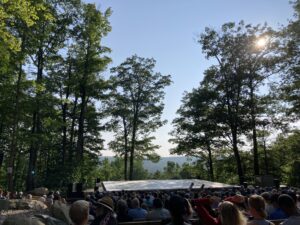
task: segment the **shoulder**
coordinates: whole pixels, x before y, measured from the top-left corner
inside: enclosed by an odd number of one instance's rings
[[[117,225],[117,219],[114,217],[110,217],[108,224],[109,225]]]
[[[141,211],[144,213],[148,213],[148,211],[142,208],[141,208],[140,212]]]
[[[248,220],[247,225],[255,225],[257,224],[253,221],[249,221]]]
[[[287,220],[282,223],[282,225],[296,225],[300,224],[300,216],[295,217],[293,216],[287,219]]]

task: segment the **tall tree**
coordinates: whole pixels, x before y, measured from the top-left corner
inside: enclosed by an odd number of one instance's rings
[[[177,113],[179,117],[173,120],[175,128],[170,134],[175,137],[169,140],[169,141],[178,145],[172,150],[172,153],[180,154],[184,154],[202,159],[207,159],[210,176],[210,180],[214,181],[213,162],[213,148],[217,146],[217,144],[222,142],[221,138],[223,134],[220,127],[218,126],[217,111],[215,102],[218,94],[203,83],[199,88],[193,89],[190,93],[186,93],[182,100],[182,104]]]
[[[44,10],[38,12],[39,19],[32,28],[30,37],[31,43],[27,43],[34,47],[30,55],[32,63],[36,70],[33,74],[36,76],[35,83],[35,89],[32,114],[31,143],[29,149],[29,163],[27,177],[27,190],[32,189],[35,185],[35,179],[37,176],[37,162],[40,150],[43,144],[47,145],[46,140],[42,141],[45,136],[44,133],[46,126],[45,121],[49,120],[49,113],[51,110],[51,104],[48,104],[54,100],[46,86],[47,77],[46,72],[48,64],[51,58],[58,53],[58,50],[64,46],[64,42],[66,38],[66,27],[72,22],[67,18],[65,17],[66,13],[66,5],[74,3],[71,1],[67,1],[59,3],[55,1],[46,1]]]
[[[134,160],[138,155],[151,157],[157,147],[151,143],[154,138],[150,134],[166,122],[160,119],[164,105],[162,101],[164,96],[164,88],[171,83],[170,75],[166,76],[159,73],[155,73],[153,70],[155,66],[155,60],[153,59],[142,58],[134,55],[118,66],[111,70],[115,75],[111,77],[113,89],[115,94],[112,95],[112,102],[117,103],[110,106],[114,109],[113,115],[115,122],[124,128],[120,135],[125,138],[122,141],[122,146],[125,146],[125,157],[127,157],[127,150],[129,153],[129,179],[133,180]],[[120,110],[115,110],[115,108],[121,106]],[[117,120],[114,118],[120,118]]]
[[[100,98],[105,86],[105,81],[99,76],[100,72],[104,71],[111,59],[103,54],[110,51],[109,49],[101,45],[101,40],[111,29],[108,19],[111,13],[110,8],[103,13],[95,8],[97,7],[92,4],[83,5],[82,17],[78,25],[77,24],[73,31],[76,35],[75,40],[77,45],[76,48],[76,70],[78,71],[79,85],[78,84],[80,103],[80,112],[78,120],[78,124],[77,153],[76,155],[78,159],[82,158],[84,150],[84,142],[86,130],[85,131],[86,116],[88,103],[93,98]]]
[[[234,27],[233,23],[223,24],[222,30],[225,32],[220,34],[214,30],[207,28],[205,33],[201,35],[200,43],[202,44],[202,49],[208,58],[214,57],[218,62],[218,66],[211,68],[210,76],[206,77],[207,82],[212,86],[214,86],[215,90],[219,92],[220,99],[218,103],[224,106],[223,117],[223,123],[229,127],[231,134],[232,149],[234,153],[240,183],[244,183],[244,173],[242,167],[240,155],[238,147],[239,142],[238,137],[242,130],[241,127],[242,123],[241,121],[243,116],[242,107],[243,109],[242,98],[244,97],[242,92],[243,80],[243,75],[240,70],[240,66],[237,61],[236,55],[232,52],[235,48],[234,36],[229,30]]]
[[[240,182],[244,181],[243,174],[238,147],[238,136],[243,133],[246,134],[247,130],[251,130],[253,144],[254,174],[259,176],[259,169],[257,137],[257,125],[258,115],[263,113],[258,106],[259,98],[258,92],[269,76],[273,73],[279,60],[274,50],[277,46],[277,42],[270,42],[269,39],[274,32],[266,26],[259,26],[245,25],[242,20],[238,25],[231,23],[224,24],[220,32],[207,28],[205,32],[201,36],[199,41],[202,45],[202,49],[208,58],[214,58],[218,64],[215,68],[214,76],[207,77],[208,82],[214,83],[216,90],[220,91],[225,111],[224,117],[227,125],[230,126],[233,151],[236,159]],[[264,46],[262,50],[257,48],[257,43],[261,44],[268,44],[268,47]]]
[[[279,87],[282,92],[281,99],[288,103],[288,107],[286,108],[287,114],[290,117],[299,118],[300,112],[300,65],[300,5],[300,0],[295,0],[293,4],[295,11],[295,16],[294,20],[291,20],[288,26],[284,28],[282,32],[282,36],[285,40],[284,43],[285,45],[283,49],[285,53],[286,58],[283,62],[285,70],[283,74],[283,78],[281,83]]]

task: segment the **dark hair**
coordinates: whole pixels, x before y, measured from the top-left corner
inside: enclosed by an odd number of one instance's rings
[[[117,207],[116,209],[117,213],[127,213],[128,209],[128,206],[126,201],[122,199],[120,199],[117,203]]]
[[[278,205],[278,202],[279,194],[275,193],[271,195],[271,203],[277,203]]]
[[[281,208],[294,209],[295,207],[295,202],[292,197],[286,194],[283,194],[279,196],[278,201],[279,205]]]
[[[169,208],[172,218],[173,224],[176,225],[182,225],[184,224],[184,220],[183,216],[184,216],[186,212],[184,198],[178,195],[173,195],[170,199],[169,204]]]
[[[157,198],[156,197],[153,201],[153,207],[158,209],[163,207],[163,204],[161,199]]]

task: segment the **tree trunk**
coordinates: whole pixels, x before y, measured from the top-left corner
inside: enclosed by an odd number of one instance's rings
[[[251,121],[252,133],[253,147],[254,167],[254,175],[257,176],[259,175],[259,169],[258,150],[257,138],[256,125],[256,115],[254,97],[254,92],[253,81],[251,77],[250,80],[250,97],[251,107]]]
[[[133,122],[132,133],[131,145],[130,154],[130,167],[129,176],[129,180],[133,180],[133,176],[134,162],[134,155],[135,147],[136,135],[137,127],[138,111],[138,107],[136,106],[134,112]]]
[[[69,155],[68,153],[69,157],[69,162],[72,163],[73,159],[74,148],[74,144],[75,128],[76,116],[77,104],[78,98],[76,95],[75,98],[73,105],[74,104],[72,111],[72,120],[70,134],[70,138]]]
[[[266,141],[264,136],[263,143],[264,155],[265,169],[265,173],[268,174],[269,174],[269,169],[267,156],[266,145]]]
[[[2,167],[4,157],[4,154],[2,150],[0,152],[0,170]]]
[[[128,134],[126,122],[125,118],[123,117],[124,134],[124,152],[125,150],[124,157],[124,180],[126,181],[128,179],[127,174],[128,173],[127,169],[128,165],[127,167],[128,161]]]
[[[237,144],[238,144],[237,141],[237,133],[236,128],[232,127],[231,130],[232,136],[233,150],[237,165],[237,169],[239,180],[240,185],[243,185],[244,181],[244,175],[243,171],[240,157]]]
[[[21,57],[18,61],[18,76],[17,80],[15,97],[14,108],[13,119],[12,130],[12,134],[10,151],[8,163],[8,167],[12,170],[8,174],[8,189],[11,193],[14,189],[14,185],[13,183],[15,170],[14,167],[17,151],[17,144],[19,125],[19,100],[21,92],[20,87],[21,89],[21,84],[23,69],[22,71],[23,62],[22,55],[19,57]],[[21,39],[21,52],[22,54],[24,50],[25,40],[25,36],[23,35]]]
[[[62,129],[63,134],[62,143],[62,153],[61,151],[62,159],[62,165],[64,165],[65,161],[66,152],[67,144],[67,117],[68,105],[67,101],[69,97],[70,89],[69,82],[66,91],[66,98],[64,103],[62,107],[62,123],[63,121]],[[68,82],[70,81],[71,77],[71,71],[72,67],[71,62],[69,62],[68,73]]]
[[[39,90],[38,89],[36,96],[36,104],[35,109],[33,113],[33,117],[32,136],[33,140],[31,142],[29,153],[29,164],[28,168],[27,177],[26,187],[27,191],[32,190],[35,186],[35,181],[36,167],[38,151],[39,151],[40,140],[38,140],[38,136],[41,132],[41,128],[40,107],[40,102],[41,94]],[[37,74],[36,83],[39,85],[43,84],[42,83],[43,74],[44,54],[42,47],[40,47],[38,52],[37,65]]]
[[[209,156],[208,161],[209,159],[209,164],[210,176],[210,180],[213,181],[214,181],[214,174],[213,167],[212,158],[212,154],[211,150],[210,143],[211,142],[207,141],[207,148]]]
[[[1,149],[3,149],[3,145],[4,144],[0,143],[0,149],[1,147],[0,152],[0,172],[2,167],[2,166],[4,158],[4,151]],[[0,141],[2,140],[3,126],[3,121],[1,121],[0,126]],[[1,172],[0,174],[1,176]]]
[[[80,89],[81,105],[80,114],[78,122],[78,131],[77,150],[77,155],[78,159],[82,159],[84,150],[84,128],[85,114],[87,102],[86,95],[86,86],[87,80],[89,73],[89,63],[90,51],[90,47],[88,44],[87,48],[84,65],[83,75],[80,84]]]
[[[29,162],[27,174],[26,189],[28,191],[32,190],[34,187],[34,176],[36,163],[37,157],[37,149],[36,142],[34,139],[32,142],[31,140],[31,145],[29,151]],[[32,137],[35,138],[37,137],[33,137],[36,133],[36,120],[37,114],[38,113],[34,112],[33,117],[33,125],[31,133]]]
[[[77,149],[77,159],[82,159],[83,155],[84,141],[84,122],[85,118],[86,100],[86,91],[84,86],[82,84],[80,89],[81,93],[81,99],[80,114],[78,122],[78,132]]]
[[[19,67],[17,83],[16,88],[15,103],[13,117],[12,137],[11,143],[11,147],[9,157],[9,161],[8,166],[10,169],[10,173],[8,173],[8,189],[11,193],[14,189],[13,181],[14,175],[14,167],[17,150],[17,144],[19,124],[19,103],[20,93],[20,89],[22,74],[22,67],[23,63],[20,63]]]

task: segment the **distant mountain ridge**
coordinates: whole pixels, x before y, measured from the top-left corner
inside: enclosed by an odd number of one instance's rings
[[[160,162],[154,163],[149,160],[145,160],[143,161],[143,165],[146,170],[148,170],[148,172],[153,173],[157,171],[163,171],[164,167],[166,167],[168,161],[171,161],[176,163],[180,166],[185,163],[191,163],[197,160],[197,159],[193,157],[177,156],[173,156],[169,157],[161,157],[159,161]],[[106,158],[110,161],[113,161],[115,157],[111,156],[102,156],[101,155],[100,160],[102,160]]]

